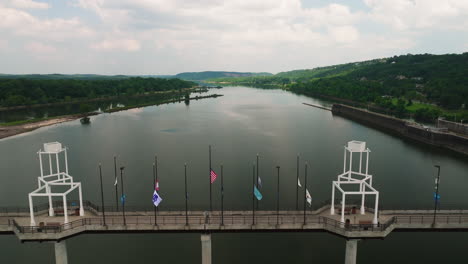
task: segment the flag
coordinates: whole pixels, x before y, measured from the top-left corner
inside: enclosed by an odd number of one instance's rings
[[[302,186],[300,182],[299,178],[298,177],[298,182],[297,183],[299,187],[303,187]]]
[[[258,177],[257,187],[258,186],[261,190],[262,186],[262,182],[260,177]]]
[[[308,190],[306,188],[306,199],[309,204],[309,208],[311,206],[312,202],[312,198]]]
[[[155,206],[157,207],[162,200],[162,199],[159,195],[156,190],[155,190],[153,194],[152,201],[154,205]]]
[[[254,186],[254,194],[257,199],[258,200],[262,200],[262,195],[259,190],[258,190],[256,186]]]
[[[214,183],[215,179],[216,181],[217,175],[212,169],[210,170],[211,184]]]
[[[122,205],[124,205],[126,201],[126,196],[124,193],[121,197],[121,201]]]
[[[160,187],[159,189],[159,182],[160,181],[156,180],[155,190],[158,191],[159,191]]]
[[[117,186],[118,182],[117,183],[117,178],[116,176],[114,186]]]

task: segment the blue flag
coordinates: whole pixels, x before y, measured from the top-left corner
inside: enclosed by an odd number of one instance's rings
[[[126,196],[124,193],[121,197],[121,201],[122,205],[124,205],[126,200]]]
[[[152,201],[154,205],[155,206],[157,207],[162,200],[162,199],[159,195],[156,190],[154,190],[153,197],[152,196]]]
[[[254,186],[254,194],[257,199],[258,200],[262,200],[262,195],[259,190],[258,190],[256,186]]]

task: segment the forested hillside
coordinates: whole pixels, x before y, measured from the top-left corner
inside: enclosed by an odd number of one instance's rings
[[[51,103],[69,101],[76,99],[96,98],[100,97],[141,94],[159,91],[177,90],[185,88],[189,88],[195,85],[193,82],[177,79],[142,78],[137,77],[135,78],[128,78],[117,80],[87,80],[65,79],[49,79],[45,80],[37,79],[0,79],[0,106],[10,106]]]
[[[270,76],[273,74],[263,72],[263,73],[241,72],[237,72],[215,71],[205,71],[203,72],[186,72],[177,74],[173,77],[188,80],[204,80],[213,78],[232,77],[240,77],[261,76]]]
[[[370,103],[378,107],[389,109],[397,115],[402,115],[413,112],[417,118],[425,120],[432,120],[442,113],[436,106],[451,111],[463,111],[465,106],[468,106],[468,53],[462,54],[436,55],[425,54],[421,55],[406,55],[368,61],[323,67],[307,70],[298,70],[279,73],[270,77],[261,77],[218,79],[213,81],[280,86],[295,92],[312,96],[329,96],[352,100],[363,103]]]

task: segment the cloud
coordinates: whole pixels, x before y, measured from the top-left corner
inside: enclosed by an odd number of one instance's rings
[[[7,0],[6,4],[11,7],[15,8],[26,9],[46,9],[50,8],[49,4],[48,3],[38,2],[30,0],[11,0],[9,1]]]
[[[92,48],[96,50],[105,51],[136,51],[140,50],[140,44],[137,40],[131,39],[114,39],[110,40],[104,40],[95,44],[91,45]]]
[[[175,73],[183,71],[215,70],[262,71],[274,72],[334,64],[419,51],[423,53],[435,45],[445,47],[436,49],[459,53],[464,44],[452,44],[453,39],[460,38],[459,43],[467,43],[468,35],[459,33],[468,31],[468,1],[464,0],[363,0],[364,7],[355,5],[345,0],[337,0],[330,4],[316,4],[312,7],[304,5],[304,0],[202,0],[196,1],[174,0],[69,0],[71,4],[54,6],[35,0],[9,0],[0,5],[0,33],[6,42],[0,44],[0,51],[7,55],[6,49],[18,51],[15,55],[48,58],[37,54],[49,54],[54,49],[57,64],[47,64],[55,72],[65,70],[79,72],[119,73],[136,74]],[[437,39],[437,45],[429,40],[438,38],[437,31],[451,37]],[[60,65],[59,61],[75,61],[75,64]],[[0,63],[0,72],[11,69]],[[36,68],[45,71],[49,68]],[[23,55],[20,51],[28,51]]]
[[[37,53],[41,54],[48,53],[53,53],[57,51],[57,49],[53,46],[45,44],[38,42],[32,42],[25,45],[25,49],[33,53]]]
[[[60,18],[48,19],[40,19],[25,11],[12,8],[0,7],[0,17],[2,17],[2,21],[0,24],[0,32],[14,35],[27,36],[44,39],[51,39],[57,41],[63,41],[69,39],[88,37],[92,36],[94,33],[92,29],[82,24],[78,18],[74,18],[64,19]]]
[[[331,27],[329,28],[329,32],[333,39],[340,43],[350,43],[356,41],[359,37],[359,33],[357,29],[355,27],[351,26],[334,26],[336,27]]]
[[[466,26],[468,22],[468,1],[464,0],[446,0],[442,1],[438,0],[364,0],[365,3],[371,10],[369,14],[372,20],[389,25],[397,30],[415,30],[440,28],[445,29],[450,28],[454,29],[467,30]]]

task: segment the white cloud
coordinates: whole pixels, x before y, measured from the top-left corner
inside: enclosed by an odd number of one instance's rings
[[[140,45],[139,41],[132,39],[110,39],[108,40],[104,40],[94,44],[90,46],[95,50],[106,51],[136,51],[140,50]]]
[[[357,29],[355,27],[351,26],[335,26],[329,28],[329,32],[333,39],[340,43],[351,43],[355,41],[359,38],[359,33]]]
[[[49,53],[50,54],[55,52],[58,50],[53,46],[49,45],[39,42],[32,42],[25,45],[25,49],[32,53],[39,54],[45,54]]]
[[[7,0],[6,4],[11,7],[15,8],[26,9],[46,9],[50,8],[49,4],[47,3],[39,2],[31,0]]]
[[[468,37],[458,32],[468,30],[468,0],[437,1],[433,0],[362,0],[367,8],[359,9],[344,0],[336,0],[337,3],[305,7],[300,0],[201,0],[197,1],[175,0],[73,0],[64,14],[73,14],[73,17],[56,15],[63,13],[57,7],[46,4],[52,16],[37,16],[38,10],[28,10],[28,7],[46,8],[39,0],[33,1],[8,0],[7,4],[0,4],[0,35],[9,42],[0,44],[0,51],[15,49],[27,50],[27,54],[49,54],[54,49],[57,65],[60,60],[77,62],[51,71],[73,68],[75,72],[94,70],[103,73],[126,73],[139,74],[174,73],[182,71],[214,70],[265,71],[274,72],[302,68],[307,68],[411,52],[419,49],[423,54],[430,45],[451,45],[448,39],[438,39],[438,44],[428,43],[427,38],[437,38],[434,32],[457,33],[461,39],[459,43],[466,43]],[[448,47],[446,52],[455,52]],[[18,3],[24,3],[21,9]],[[463,45],[458,43],[459,50]]]
[[[88,37],[93,36],[94,33],[92,29],[82,24],[78,18],[62,19],[63,18],[47,19],[40,19],[25,11],[12,8],[5,8],[0,6],[0,16],[3,20],[0,24],[0,30],[9,34],[16,35],[50,39],[57,41],[63,41],[69,39]]]
[[[381,22],[389,25],[398,30],[427,29],[443,28],[445,29],[450,28],[455,29],[468,30],[466,27],[460,25],[467,25],[468,21],[468,1],[464,0],[446,0],[442,1],[438,0],[364,0],[365,4],[371,9],[370,16],[374,21]]]

